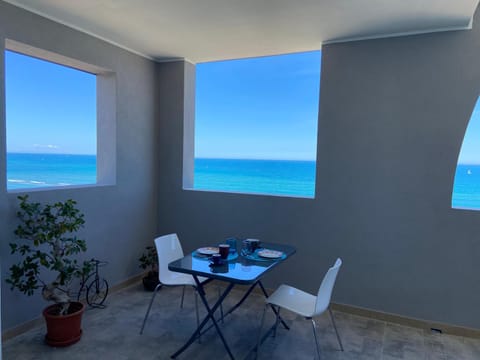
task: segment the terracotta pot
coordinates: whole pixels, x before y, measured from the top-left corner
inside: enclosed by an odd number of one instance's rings
[[[63,347],[68,346],[77,342],[80,340],[82,334],[81,325],[81,321],[85,308],[84,304],[77,302],[70,302],[69,313],[66,315],[57,315],[59,305],[56,304],[49,306],[43,310],[43,315],[45,319],[47,328],[47,333],[45,337],[45,340],[48,345],[56,347]]]
[[[149,272],[147,276],[145,276],[142,280],[144,287],[145,290],[148,291],[154,291],[156,287],[159,283],[158,272]]]

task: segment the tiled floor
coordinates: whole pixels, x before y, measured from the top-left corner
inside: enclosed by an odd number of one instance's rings
[[[85,359],[168,359],[184,342],[195,329],[195,312],[192,292],[187,289],[184,309],[179,308],[181,288],[164,288],[158,293],[143,335],[139,331],[151,294],[143,291],[140,285],[134,285],[107,298],[108,306],[104,309],[91,309],[86,312],[83,322],[84,334],[80,342],[67,348],[51,348],[43,343],[44,328],[36,329],[3,343],[3,359],[25,360],[30,359],[66,359],[70,360]],[[334,331],[326,314],[317,320],[322,359],[389,360],[407,359],[444,360],[480,360],[480,340],[426,332],[422,330],[339,312],[335,312],[337,323],[345,348],[344,352],[339,351]],[[285,311],[282,315],[292,329],[287,331],[280,327],[275,338],[269,336],[261,347],[259,359],[315,359],[315,351],[310,322]],[[237,359],[254,359],[251,350],[255,345],[263,304],[262,298],[255,293],[220,326]],[[202,344],[195,343],[178,359],[229,359],[213,328],[202,337]],[[234,290],[227,300],[227,307],[240,297],[243,292]],[[217,294],[214,287],[209,287],[209,296],[214,298]],[[273,325],[274,316],[270,313],[265,322]]]

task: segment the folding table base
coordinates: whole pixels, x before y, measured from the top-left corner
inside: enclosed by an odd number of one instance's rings
[[[233,288],[235,284],[234,283],[230,283],[212,307],[210,307],[206,298],[203,286],[195,275],[192,275],[197,285],[197,289],[199,296],[203,303],[207,311],[207,315],[186,343],[176,352],[170,357],[174,359],[180,355],[184,351],[200,336],[209,330],[214,326],[219,335],[227,352],[232,360],[235,359],[227,343],[214,315],[216,311]],[[261,281],[257,281],[250,286],[250,287],[240,300],[222,316],[222,319],[235,311],[248,297],[256,286],[259,285],[266,299],[268,295]],[[285,329],[289,330],[289,327],[279,315],[277,310],[274,306],[270,304],[271,308]],[[203,327],[204,328],[210,319],[214,323],[202,331]],[[262,342],[266,337],[266,336],[262,338]],[[256,351],[256,346],[255,348],[251,351]],[[266,335],[270,333],[271,329]]]

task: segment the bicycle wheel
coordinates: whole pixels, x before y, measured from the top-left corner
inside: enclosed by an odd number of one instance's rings
[[[102,307],[105,300],[108,294],[108,289],[109,289],[107,281],[104,279],[98,278],[100,279],[96,279],[90,283],[87,289],[86,298],[88,305],[95,307]]]
[[[91,273],[93,274],[88,275],[85,279],[81,280],[80,284],[80,288],[77,294],[77,301],[82,301],[80,300],[85,299],[81,296],[85,296],[86,299],[86,297],[87,285],[91,279],[93,279],[92,282],[94,282],[94,276],[95,274]]]

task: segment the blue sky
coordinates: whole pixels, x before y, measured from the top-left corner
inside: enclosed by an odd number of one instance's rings
[[[468,124],[466,132],[458,159],[458,163],[465,164],[480,164],[480,100],[480,96],[473,110],[471,118]]]
[[[96,154],[96,76],[91,74],[12,52],[5,51],[6,79],[7,152],[83,154]]]
[[[297,160],[315,160],[316,150],[321,58],[320,51],[256,58],[202,63],[196,65],[196,108],[195,131],[195,157],[206,158],[276,159]]]
[[[316,153],[316,143],[321,55],[320,51],[266,57],[197,64],[196,122],[195,151],[196,157],[277,159],[291,159],[314,160]],[[90,74],[12,52],[6,51],[7,152],[43,153],[96,154],[96,76]]]
[[[318,104],[320,85],[321,51],[196,64],[196,97],[195,157],[211,158],[282,159],[291,160],[315,160],[317,136]],[[91,74],[12,52],[5,51],[6,81],[7,152],[41,153],[96,154],[96,76]],[[480,164],[480,99],[473,111],[459,157],[459,163]]]

